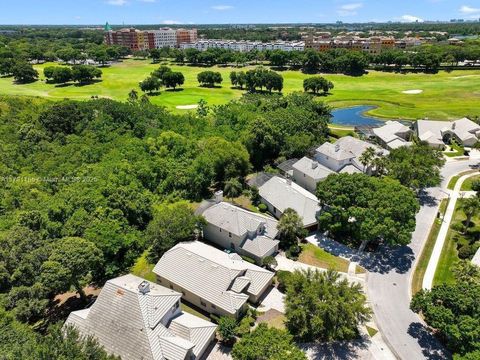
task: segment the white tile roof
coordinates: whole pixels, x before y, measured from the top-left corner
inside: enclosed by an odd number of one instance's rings
[[[383,126],[373,129],[373,133],[391,148],[399,147],[400,142],[404,142],[403,146],[408,146],[409,144],[406,140],[401,137],[401,134],[408,132],[410,129],[406,126],[399,122],[395,121],[387,121]],[[394,142],[393,145],[395,146],[390,146],[390,142]]]
[[[293,164],[293,168],[297,170],[302,173],[307,175],[315,180],[321,180],[327,177],[331,174],[336,173],[323,165],[318,163],[318,162],[307,157],[303,157],[303,158],[299,160]]]
[[[443,135],[447,132],[453,133],[463,142],[470,140],[474,140],[478,139],[476,134],[480,129],[480,125],[479,125],[467,118],[463,118],[452,122],[441,121],[423,120],[417,120],[417,127],[418,135],[421,140],[429,142],[431,144],[443,144]]]
[[[252,239],[247,238],[241,246],[243,250],[258,257],[263,258],[267,254],[271,253],[273,248],[274,250],[280,242],[270,238],[266,236],[258,236]]]
[[[150,291],[143,295],[137,287],[145,280],[130,274],[107,281],[95,303],[88,309],[72,312],[64,325],[74,325],[83,336],[94,336],[107,352],[120,356],[125,359],[144,360],[183,359],[192,348],[195,352],[195,347],[205,347],[201,341],[196,342],[186,338],[180,338],[164,325],[165,320],[175,312],[175,308],[181,298],[181,294],[156,284],[149,282]],[[216,328],[214,324],[206,322],[205,326],[212,335]],[[210,337],[204,341],[209,341]]]
[[[346,160],[351,159],[356,156],[350,152],[343,149],[335,144],[329,143],[330,142],[326,142],[316,149],[316,152],[322,154],[338,161]]]
[[[260,292],[273,277],[274,273],[244,261],[237,254],[230,254],[198,241],[184,243],[180,243],[165,253],[153,269],[154,273],[181,287],[220,308],[232,314],[244,306],[250,294],[257,296]],[[233,283],[238,276],[244,276],[250,278],[250,284],[246,290],[248,294],[240,293],[230,290]]]
[[[282,213],[288,208],[294,209],[303,220],[303,224],[306,226],[314,225],[317,221],[316,216],[320,209],[318,202],[318,198],[314,195],[293,182],[289,184],[287,180],[277,176],[276,175],[259,188],[259,195]]]

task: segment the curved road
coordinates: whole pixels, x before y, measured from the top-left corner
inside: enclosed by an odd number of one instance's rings
[[[441,189],[446,189],[449,179],[460,172],[472,169],[471,165],[478,164],[479,160],[449,161],[442,170],[443,181],[441,187],[428,189],[425,195],[421,197],[422,206],[417,216],[417,225],[412,237],[412,241],[408,246],[392,249],[386,248],[371,260],[366,260],[361,264],[369,270],[367,281],[367,293],[374,311],[375,321],[381,332],[384,339],[399,359],[405,360],[438,359],[449,359],[450,356],[441,345],[428,331],[418,316],[409,309],[410,299],[411,278],[415,262],[421,252],[437,213],[440,200],[448,196]]]

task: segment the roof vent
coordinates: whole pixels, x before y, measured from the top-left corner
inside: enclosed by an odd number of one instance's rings
[[[318,163],[316,161],[312,161],[311,165],[312,169],[316,169],[318,167]]]
[[[335,152],[338,152],[340,149],[340,145],[339,144],[335,144]]]
[[[150,292],[150,283],[147,281],[142,281],[138,287],[139,292],[144,295]]]
[[[288,185],[292,185],[292,180],[289,178],[286,179],[286,184]]]
[[[221,203],[223,200],[223,191],[219,190],[220,191],[216,191],[214,195],[215,199],[215,203]]]
[[[455,130],[456,124],[456,122],[453,122],[452,125],[452,130]]]

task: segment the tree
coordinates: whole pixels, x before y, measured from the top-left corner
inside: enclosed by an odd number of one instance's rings
[[[464,231],[466,232],[469,227],[470,227],[471,221],[474,215],[479,211],[480,211],[480,198],[476,196],[467,198],[461,200],[461,207],[465,214],[467,218],[465,224]]]
[[[477,193],[477,197],[480,197],[480,180],[474,180],[472,183],[471,187],[473,191],[475,191]]]
[[[73,74],[72,70],[70,68],[66,67],[46,67],[44,70],[44,74],[47,79],[48,80],[53,83],[60,83],[62,84],[72,80]]]
[[[260,324],[254,331],[242,337],[242,339],[235,344],[232,350],[232,356],[234,360],[278,360],[282,359],[297,360],[307,360],[306,356],[295,344],[291,335],[286,331],[268,327],[266,324]]]
[[[48,259],[42,266],[41,272],[42,274],[42,282],[46,288],[50,289],[54,293],[68,291],[71,286],[75,288],[84,302],[87,300],[83,287],[91,280],[91,276],[99,275],[101,272],[100,268],[103,262],[103,253],[91,242],[82,238],[68,237],[56,241],[53,246],[51,253]]]
[[[217,330],[222,342],[229,346],[233,345],[236,339],[237,322],[234,318],[227,316],[221,316],[218,322],[218,326]]]
[[[369,320],[371,311],[367,306],[366,299],[360,284],[351,284],[345,279],[340,280],[339,274],[330,270],[326,272],[309,271],[295,271],[288,280],[286,286],[285,311],[287,329],[300,341],[320,341],[349,340],[358,336],[358,325],[364,323]]]
[[[288,62],[288,53],[282,50],[275,50],[270,53],[269,58],[271,66],[282,67],[284,67]]]
[[[332,236],[340,241],[352,242],[357,245],[363,242],[377,241],[392,245],[407,245],[411,240],[411,234],[415,228],[415,216],[420,207],[413,191],[403,186],[396,181],[389,178],[376,178],[361,174],[333,174],[317,185],[317,196],[323,209],[319,217],[319,226],[321,230],[330,232]]]
[[[219,72],[207,71],[203,71],[205,72],[201,72],[197,75],[197,79],[201,86],[210,87],[214,87],[215,84],[221,84],[223,80],[221,75]]]
[[[13,70],[15,63],[14,59],[12,58],[0,58],[0,76],[9,76],[13,74]]]
[[[128,101],[133,104],[137,102],[138,100],[138,92],[134,89],[133,89],[129,92],[128,97]]]
[[[307,232],[304,228],[302,219],[294,209],[287,208],[284,212],[278,223],[277,228],[279,232],[280,243],[283,249],[288,249],[293,245],[297,244],[299,239],[303,239],[307,234]]]
[[[440,170],[445,162],[443,155],[440,151],[434,149],[424,143],[407,147],[404,146],[397,149],[393,149],[387,157],[385,166],[388,176],[398,180],[403,185],[417,191],[421,190],[425,188],[439,185],[441,180]]]
[[[162,57],[162,53],[160,49],[156,49],[156,48],[154,49],[150,49],[150,56],[152,59],[154,63],[155,63],[159,62]]]
[[[192,209],[187,202],[179,202],[171,204],[161,204],[155,210],[153,219],[149,224],[146,231],[146,238],[151,247],[149,254],[150,259],[155,262],[168,250],[180,242],[195,240],[199,226],[203,223],[202,219],[194,214]]]
[[[238,180],[237,178],[233,178],[231,179],[230,179],[225,182],[224,193],[226,197],[231,199],[232,202],[234,198],[235,198],[241,195],[242,191],[242,185]]]
[[[305,51],[303,59],[302,68],[305,73],[315,73],[319,71],[321,59],[320,56],[318,52],[312,49],[309,49]]]
[[[159,90],[162,84],[161,80],[159,78],[152,76],[151,76],[139,83],[139,85],[140,89],[144,92],[148,92],[150,94],[155,91]]]
[[[318,94],[323,91],[323,94],[327,94],[330,90],[334,88],[334,87],[333,83],[320,76],[316,76],[305,79],[303,83],[303,87],[305,92],[310,91],[314,93],[314,94]]]
[[[184,75],[180,72],[169,72],[165,74],[164,75],[162,81],[164,86],[168,88],[173,88],[174,90],[179,86],[183,85],[185,80]]]
[[[87,84],[92,82],[96,79],[100,79],[102,76],[102,71],[99,69],[93,66],[85,65],[77,65],[72,68],[72,79],[77,82],[81,84]]]
[[[246,83],[246,77],[245,72],[241,71],[237,72],[236,71],[232,71],[230,74],[230,79],[231,83],[234,87],[238,87],[242,90]]]
[[[15,82],[22,84],[26,83],[30,83],[38,80],[38,76],[39,76],[38,72],[34,69],[32,65],[27,62],[23,61],[17,61],[13,66],[11,72],[14,78]]]
[[[160,66],[160,67],[151,73],[151,76],[159,79],[162,80],[164,79],[165,74],[172,72],[171,68],[170,68],[167,66]]]
[[[369,171],[367,170],[371,167],[376,156],[376,152],[374,147],[368,147],[362,154],[359,158],[359,162],[364,166],[364,172]]]

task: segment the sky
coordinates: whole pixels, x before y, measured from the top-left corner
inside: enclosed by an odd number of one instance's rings
[[[216,0],[40,0],[0,0],[0,24],[103,24],[107,21],[111,24],[184,24],[257,23],[331,23],[336,21],[351,22],[368,22],[442,20],[449,20],[453,18],[480,19],[480,0]]]

